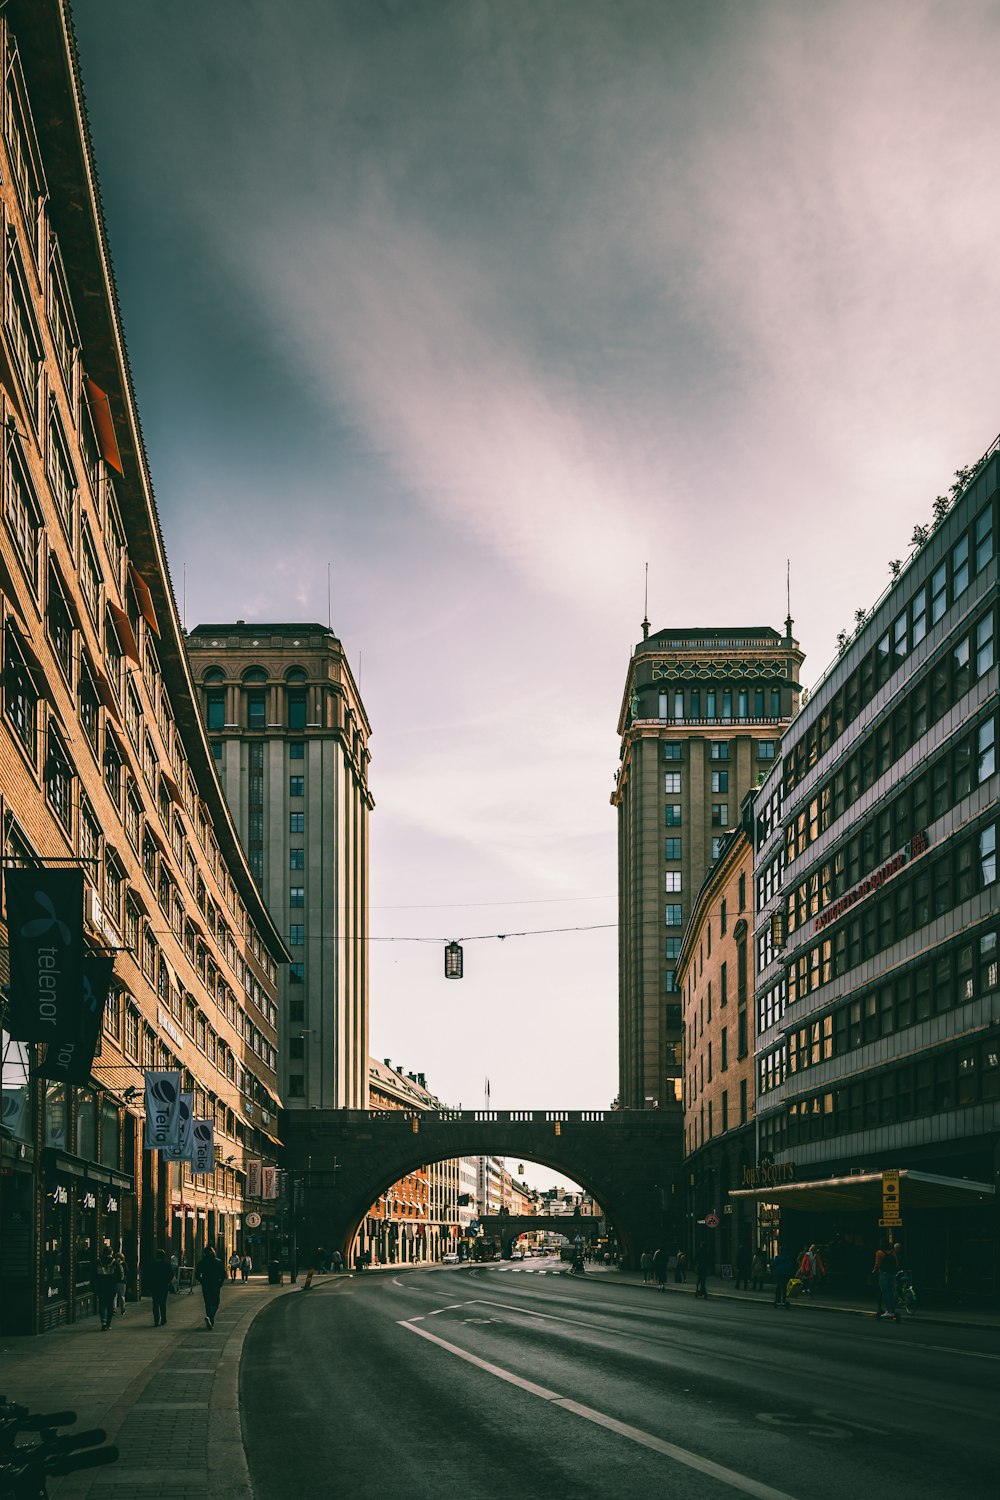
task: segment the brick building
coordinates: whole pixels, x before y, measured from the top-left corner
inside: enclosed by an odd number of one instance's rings
[[[86,874],[85,933],[89,948],[114,952],[114,975],[92,1077],[84,1088],[42,1081],[40,1047],[3,1040],[3,1125],[0,1129],[0,1331],[33,1333],[92,1311],[91,1274],[102,1245],[123,1246],[133,1292],[159,1244],[189,1262],[207,1241],[223,1251],[246,1243],[246,1163],[274,1163],[277,1144],[276,969],[288,956],[251,874],[218,781],[196,702],[171,586],[126,356],[67,4],[59,0],[10,0],[0,15],[3,86],[0,181],[4,244],[0,371],[0,429],[2,433],[0,807],[4,863],[79,862]],[[194,1113],[215,1121],[215,1171],[196,1180],[141,1147],[143,1069],[178,1068],[194,1097]],[[277,1203],[258,1203],[255,1253],[265,1257],[277,1228]]]

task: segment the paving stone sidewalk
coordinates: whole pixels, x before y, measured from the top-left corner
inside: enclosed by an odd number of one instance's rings
[[[149,1298],[130,1304],[106,1334],[95,1317],[32,1339],[6,1339],[0,1347],[0,1392],[36,1410],[73,1409],[78,1413],[78,1428],[104,1427],[121,1452],[117,1465],[76,1473],[50,1483],[50,1494],[60,1500],[119,1500],[148,1494],[162,1500],[249,1500],[252,1495],[244,1456],[238,1400],[239,1363],[246,1332],[254,1316],[276,1296],[297,1293],[299,1287],[270,1287],[262,1276],[245,1283],[226,1283],[214,1329],[206,1328],[200,1290],[169,1297],[167,1325],[154,1328]]]

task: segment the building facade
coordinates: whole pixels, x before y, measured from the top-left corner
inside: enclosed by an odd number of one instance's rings
[[[757,796],[755,838],[758,1161],[776,1187],[756,1194],[767,1206],[774,1239],[831,1241],[845,1274],[868,1272],[873,1239],[882,1231],[902,1239],[924,1287],[948,1286],[972,1296],[997,1291],[995,1186],[1000,1158],[1000,997],[998,989],[999,889],[996,878],[998,685],[996,658],[999,458],[995,444],[966,488],[844,649],[784,736],[781,758]],[[883,1171],[901,1171],[899,1223],[879,1224],[878,1185]]]
[[[317,625],[285,624],[250,625],[239,623],[199,626],[187,634],[188,651],[199,689],[213,756],[258,885],[285,938],[293,960],[281,980],[280,1039],[282,1095],[286,1108],[366,1108],[368,1081],[368,815],[373,804],[368,786],[370,724],[341,644],[331,631]]]
[[[797,708],[799,670],[803,659],[788,619],[784,637],[768,627],[660,631],[638,642],[631,657],[619,721],[620,759],[612,801],[618,812],[619,927],[619,1098],[621,1107],[676,1110],[680,1132],[682,1104],[681,1010],[677,971],[683,931],[695,897],[729,830],[737,826],[742,800],[775,761],[781,736]]]
[[[0,818],[5,866],[79,865],[85,873],[84,932],[88,951],[114,955],[114,972],[92,1075],[84,1086],[44,1081],[42,1047],[3,1038],[3,1122],[0,1126],[0,1332],[39,1332],[93,1311],[92,1274],[103,1246],[124,1250],[132,1295],[160,1245],[189,1264],[207,1242],[224,1252],[246,1243],[246,1162],[275,1163],[277,1147],[277,968],[288,955],[256,888],[215,773],[184,652],[125,352],[68,10],[60,0],[10,1],[0,16],[3,83],[0,183],[4,252],[0,340],[2,703],[0,718]],[[216,1124],[216,1167],[198,1179],[141,1147],[143,1070],[179,1069],[198,1115]],[[279,1230],[276,1204],[260,1203],[261,1250]],[[1,929],[0,962],[7,982],[7,932]]]
[[[700,1238],[711,1246],[717,1265],[735,1264],[738,1248],[753,1249],[756,1230],[755,1210],[729,1200],[730,1188],[744,1184],[747,1169],[755,1166],[754,1114],[753,857],[751,795],[741,825],[724,839],[718,858],[698,893],[685,931],[677,972],[683,1007],[685,1190],[688,1217],[686,1247],[691,1252]]]

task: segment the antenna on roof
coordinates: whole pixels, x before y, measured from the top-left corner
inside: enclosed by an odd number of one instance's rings
[[[328,606],[328,629],[332,629],[332,618],[331,565],[328,561],[327,568],[327,584]]]
[[[785,630],[786,638],[790,640],[792,639],[793,622],[790,610],[790,559],[786,559],[786,607],[787,611],[785,623]]]
[[[186,561],[182,566],[182,628],[185,634],[187,630],[186,621]]]
[[[645,580],[644,603],[644,617],[642,623],[643,640],[648,640],[650,624],[648,617],[648,560],[645,564]]]

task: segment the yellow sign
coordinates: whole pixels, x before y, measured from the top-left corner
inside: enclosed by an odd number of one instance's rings
[[[887,1227],[902,1228],[902,1219],[899,1217],[884,1217],[879,1220],[879,1227]]]
[[[882,1176],[882,1211],[883,1217],[888,1219],[898,1216],[900,1211],[900,1178],[898,1169],[884,1170]]]

